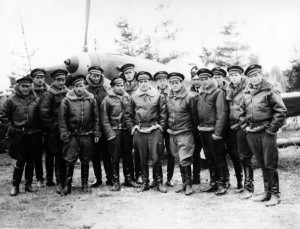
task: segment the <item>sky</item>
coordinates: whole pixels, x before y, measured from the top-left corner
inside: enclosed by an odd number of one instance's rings
[[[117,53],[117,47],[114,40],[120,35],[115,25],[120,18],[126,18],[137,30],[141,28],[144,34],[151,34],[155,26],[165,20],[173,20],[173,28],[181,28],[176,41],[161,48],[190,53],[185,58],[187,62],[192,62],[201,67],[201,62],[198,56],[203,46],[214,47],[220,43],[220,30],[227,22],[236,22],[240,34],[238,42],[248,44],[251,48],[251,52],[257,54],[261,65],[268,71],[272,66],[278,65],[282,71],[290,67],[290,59],[297,57],[293,49],[297,48],[300,52],[300,19],[299,15],[300,7],[300,0],[254,0],[250,1],[240,0],[99,0],[91,0],[91,8],[88,38],[89,48],[93,49],[93,41],[96,37],[98,44],[98,52]],[[19,9],[25,32],[26,41],[29,51],[37,50],[31,61],[32,68],[49,66],[61,63],[70,56],[80,53],[83,46],[85,18],[85,0],[0,0],[0,89],[6,87],[9,83],[7,76],[11,71],[21,67],[26,60],[21,55],[25,56],[24,40],[18,10]]]

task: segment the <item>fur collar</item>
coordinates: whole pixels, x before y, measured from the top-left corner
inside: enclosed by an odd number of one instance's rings
[[[205,93],[210,94],[218,88],[218,84],[216,80],[212,79],[212,80],[209,86],[207,87],[209,88],[204,89],[202,85],[201,88],[199,90],[199,94]]]
[[[49,87],[46,83],[43,83],[42,87],[37,87],[36,84],[33,83],[32,86],[33,86],[33,90],[36,91],[46,91],[50,88]]]
[[[121,98],[125,97],[129,97],[129,94],[128,93],[124,91],[123,95],[121,96],[122,95],[117,95],[112,88],[108,91],[108,96],[111,97],[117,97]]]
[[[65,86],[64,85],[62,89],[58,88],[55,84],[52,83],[48,90],[50,92],[56,95],[59,94],[65,94],[69,92],[69,89]]]
[[[104,81],[104,75],[102,75],[99,83],[98,84],[94,84],[90,78],[90,74],[88,74],[86,78],[86,80],[89,86],[94,87],[99,87],[103,85]]]
[[[73,88],[72,90],[67,93],[66,96],[68,98],[71,100],[82,100],[93,99],[94,97],[94,95],[85,90],[83,95],[82,97],[78,97],[75,93]]]
[[[136,92],[133,94],[136,94],[138,96],[148,95],[152,97],[155,97],[153,96],[160,94],[151,86],[150,86],[148,91],[146,92],[141,91],[139,87]]]
[[[157,86],[156,88],[159,93],[162,94],[162,91],[164,92],[163,93],[169,95],[169,94],[171,90],[169,85],[167,85],[167,86],[164,90],[161,89]]]
[[[234,89],[234,84],[231,82],[229,83],[226,97],[226,100],[233,100],[235,96],[236,95],[241,91],[243,91],[247,86],[249,82],[247,78],[245,77],[244,76],[241,80],[241,81]]]
[[[19,85],[17,85],[19,84],[15,85],[14,89],[15,93],[16,96],[22,99],[27,100],[31,100],[37,97],[36,93],[32,90],[30,92],[28,96],[29,97],[25,97],[22,93],[21,95],[19,88]]]
[[[263,77],[262,81],[258,87],[254,89],[252,84],[250,82],[244,91],[244,93],[249,93],[253,95],[254,95],[262,91],[270,91],[272,90],[274,86],[264,78]]]
[[[177,95],[176,96],[174,92],[171,88],[169,96],[171,98],[175,97],[179,98],[183,98],[187,96],[188,92],[186,88],[183,86],[182,87]]]

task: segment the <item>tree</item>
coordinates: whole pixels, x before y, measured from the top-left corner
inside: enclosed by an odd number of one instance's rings
[[[38,48],[36,49],[32,49],[28,54],[24,55],[24,50],[18,51],[12,51],[12,56],[14,56],[14,60],[11,65],[11,72],[6,76],[9,78],[11,87],[15,85],[17,79],[22,77],[28,75],[32,69],[30,63],[33,57],[37,53],[39,49]]]
[[[182,54],[174,51],[173,49],[162,52],[162,48],[167,42],[169,47],[170,47],[171,42],[175,40],[178,32],[180,32],[180,30],[176,28],[173,28],[173,21],[171,20],[164,21],[160,24],[154,27],[153,33],[144,35],[142,29],[137,30],[135,27],[131,26],[127,20],[128,19],[121,18],[116,24],[116,26],[120,32],[120,39],[115,39],[115,43],[119,46],[118,51],[122,54],[131,56],[135,57],[138,56],[143,58],[157,61],[161,63],[167,63],[171,60],[177,58]]]
[[[231,65],[244,65],[246,61],[246,56],[249,49],[249,45],[239,43],[238,41],[239,33],[237,32],[236,23],[230,22],[223,26],[220,33],[224,41],[222,44],[218,45],[214,48],[210,49],[204,46],[201,53],[199,57],[205,66],[212,65],[217,66],[225,68]]]

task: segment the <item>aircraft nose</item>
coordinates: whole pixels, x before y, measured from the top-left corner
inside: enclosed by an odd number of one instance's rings
[[[66,66],[70,66],[71,62],[71,60],[69,59],[65,60],[64,62]]]
[[[78,56],[74,56],[64,61],[65,64],[68,71],[68,72],[72,73],[71,74],[76,72],[78,70],[79,66],[79,60]]]

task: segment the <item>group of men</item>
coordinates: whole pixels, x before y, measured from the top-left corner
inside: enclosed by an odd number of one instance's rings
[[[43,81],[46,73],[43,69],[34,69],[29,76],[19,79],[15,88],[15,93],[5,101],[0,114],[0,122],[9,124],[8,136],[10,141],[9,153],[11,157],[17,160],[13,175],[11,196],[17,195],[23,171],[25,166],[25,190],[32,192],[33,173],[35,168],[38,187],[43,185],[42,152],[46,151],[46,185],[53,186],[53,167],[55,167],[56,187],[57,194],[66,195],[70,193],[75,162],[80,158],[82,186],[83,191],[88,191],[89,161],[92,161],[96,179],[91,186],[96,187],[102,184],[102,177],[100,160],[102,155],[108,185],[112,185],[112,192],[121,190],[119,172],[119,164],[122,157],[125,186],[138,188],[138,193],[154,188],[163,193],[167,192],[166,186],[174,187],[172,179],[174,171],[175,159],[179,161],[179,166],[183,185],[176,191],[191,195],[193,191],[192,184],[200,184],[200,152],[203,148],[210,175],[210,182],[201,191],[224,195],[230,185],[226,154],[232,159],[237,180],[237,193],[241,193],[243,199],[251,198],[255,201],[266,202],[266,206],[273,206],[280,203],[279,181],[277,172],[278,152],[276,145],[276,133],[283,124],[286,114],[286,108],[278,91],[263,77],[261,65],[250,65],[245,72],[241,66],[230,66],[226,70],[218,67],[211,69],[193,67],[191,71],[192,85],[189,89],[184,85],[185,76],[181,73],[160,71],[152,75],[144,70],[136,73],[134,64],[125,64],[120,69],[120,74],[112,79],[108,91],[103,85],[105,72],[99,67],[89,67],[87,76],[78,75],[71,78],[71,91],[65,85],[66,71],[59,69],[50,74],[54,81],[49,88]],[[254,191],[252,158],[253,154],[262,170],[264,183],[264,194],[256,197],[252,196]],[[167,155],[167,181],[163,184],[162,155],[166,149]],[[149,178],[149,158],[153,165],[153,180],[151,184]],[[152,86],[151,80],[156,81],[156,86]],[[230,82],[226,80],[228,73]]]

